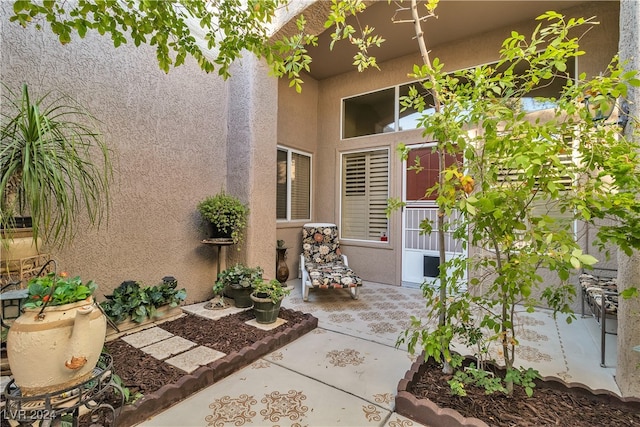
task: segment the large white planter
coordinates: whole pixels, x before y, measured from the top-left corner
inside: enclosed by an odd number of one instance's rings
[[[88,379],[96,365],[104,344],[106,331],[106,318],[90,296],[87,300],[75,303],[45,308],[42,319],[37,316],[41,308],[27,309],[11,324],[7,338],[7,353],[11,370],[16,384],[20,389],[23,396],[29,396],[45,394],[71,387]]]

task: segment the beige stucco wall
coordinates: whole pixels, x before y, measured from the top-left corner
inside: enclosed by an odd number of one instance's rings
[[[50,31],[38,31],[33,28],[24,29],[8,21],[12,3],[3,1],[0,5],[1,64],[0,69],[2,82],[18,92],[21,82],[27,82],[33,94],[58,89],[73,96],[99,119],[108,144],[114,152],[115,172],[108,226],[97,231],[80,224],[78,237],[68,248],[54,253],[62,269],[100,283],[99,293],[107,294],[124,280],[138,280],[150,285],[156,284],[164,275],[173,275],[188,292],[188,302],[202,301],[211,297],[216,274],[216,250],[199,243],[204,236],[195,207],[200,200],[225,188],[251,205],[258,204],[266,212],[275,211],[273,173],[271,165],[275,162],[275,126],[277,94],[275,80],[266,78],[266,72],[260,63],[249,62],[237,67],[233,82],[225,82],[214,73],[207,75],[192,61],[166,74],[158,69],[153,47],[128,44],[115,49],[109,38],[91,34],[62,46]],[[258,209],[252,209],[251,225],[262,230],[260,239],[256,231],[250,232],[240,252],[228,250],[233,256],[251,260],[253,265],[263,265],[272,276],[275,241],[275,214],[265,215]],[[239,117],[235,126],[229,126],[230,110]],[[267,187],[257,188],[256,182],[265,182]],[[258,117],[245,112],[249,110],[259,112]],[[228,144],[238,144],[228,149]]]
[[[305,76],[302,93],[297,93],[294,88],[289,87],[288,81],[284,79],[279,81],[278,90],[278,145],[285,148],[293,149],[308,153],[312,156],[312,221],[319,221],[313,211],[316,204],[315,196],[319,191],[318,170],[324,167],[317,158],[318,98],[318,82],[310,76]],[[287,263],[290,272],[289,279],[298,278],[300,265],[299,259],[302,243],[302,225],[308,221],[277,221],[277,239],[285,240],[285,246],[289,248],[287,252]]]
[[[640,329],[637,324],[640,319],[640,298],[620,299],[618,315],[617,358],[616,380],[623,396],[640,396],[640,353],[636,350],[640,342]],[[640,34],[637,30],[640,26],[640,3],[636,0],[622,0],[621,5],[621,13],[620,56],[622,61],[626,63],[625,70],[640,70]],[[629,257],[621,251],[618,255],[619,270],[618,281],[618,288],[621,292],[640,285],[640,252],[636,251]],[[632,86],[629,90],[630,116],[635,117],[640,117],[640,88]],[[634,139],[636,143],[640,140],[640,124],[636,121],[630,121],[625,130],[625,137]]]
[[[360,94],[408,82],[407,73],[411,71],[413,64],[421,61],[416,43],[416,54],[380,64],[381,71],[369,70],[362,73],[354,71],[318,82],[318,99],[317,148],[314,159],[314,220],[339,223],[340,181],[339,163],[341,152],[373,148],[389,148],[391,153],[391,168],[390,197],[401,197],[402,191],[401,184],[402,164],[394,148],[401,142],[407,144],[419,143],[426,141],[419,130],[367,136],[340,141],[341,98]],[[388,244],[376,242],[366,243],[341,240],[344,250],[349,256],[350,265],[366,280],[398,285],[401,281],[401,213],[395,212],[391,219],[389,240]],[[593,2],[564,11],[569,16],[596,16],[601,24],[592,29],[581,41],[582,46],[589,55],[580,58],[579,69],[590,74],[596,74],[604,70],[617,49],[618,27],[618,2]],[[537,23],[533,21],[478,35],[471,39],[461,40],[439,46],[429,46],[432,58],[438,57],[449,71],[496,61],[502,40],[514,29],[529,35]],[[409,39],[406,43],[415,43]],[[284,91],[281,85],[280,94]]]

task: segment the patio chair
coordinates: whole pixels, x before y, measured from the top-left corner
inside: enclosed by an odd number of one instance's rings
[[[347,257],[341,253],[338,238],[338,229],[335,224],[327,223],[310,223],[303,226],[302,246],[303,245],[300,263],[302,282],[302,293],[304,301],[308,301],[308,297],[310,288],[331,289],[349,289],[352,299],[358,299],[358,287],[362,286],[362,281],[348,265]]]

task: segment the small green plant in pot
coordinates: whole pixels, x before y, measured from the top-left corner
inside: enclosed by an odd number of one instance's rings
[[[28,285],[28,297],[23,305],[24,308],[35,308],[45,306],[55,306],[83,301],[87,300],[96,290],[97,286],[93,280],[83,283],[79,276],[71,278],[65,272],[61,272],[58,276],[54,271],[47,274],[48,275],[35,277],[29,280]]]
[[[197,205],[197,209],[204,220],[208,221],[212,227],[212,237],[216,238],[221,237],[227,237],[232,239],[235,245],[240,243],[244,236],[244,232],[247,225],[247,219],[249,211],[248,207],[237,198],[222,191],[216,195],[207,198],[203,200]]]
[[[283,298],[290,294],[290,289],[282,286],[278,280],[273,279],[271,280],[261,280],[254,283],[254,289],[250,296],[254,306],[254,312],[257,322],[263,324],[268,324],[273,323],[277,320]]]
[[[262,280],[263,269],[260,267],[248,267],[242,264],[237,264],[218,274],[218,279],[214,287],[214,292],[217,294],[225,293],[233,298],[236,307],[241,308],[251,307],[252,302],[249,296],[253,289],[255,283]]]

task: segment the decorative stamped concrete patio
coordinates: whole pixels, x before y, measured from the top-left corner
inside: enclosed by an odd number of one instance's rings
[[[405,347],[395,348],[396,338],[407,326],[411,315],[425,315],[421,290],[395,287],[367,282],[360,290],[360,300],[353,300],[342,290],[312,291],[308,303],[302,301],[299,279],[287,283],[296,288],[282,305],[311,314],[319,319],[318,328],[287,345],[259,359],[252,364],[206,388],[140,424],[140,426],[273,426],[381,426],[400,427],[421,425],[394,412],[394,400],[398,383],[415,358],[408,354]],[[533,314],[523,313],[519,315],[522,326],[516,364],[535,368],[544,376],[556,376],[570,382],[581,382],[594,389],[602,388],[620,393],[614,379],[615,368],[600,368],[599,327],[592,317],[578,318],[569,326],[563,318],[553,319],[549,311],[541,310]],[[607,365],[615,365],[615,336],[607,334]],[[184,307],[185,311],[203,314],[202,304]]]

